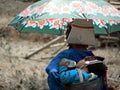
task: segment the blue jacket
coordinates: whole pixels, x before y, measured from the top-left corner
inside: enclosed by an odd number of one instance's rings
[[[46,72],[48,73],[48,83],[50,90],[64,90],[64,88],[62,84],[60,84],[60,80],[59,73],[58,75],[59,66],[58,66],[62,59],[65,58],[73,60],[77,63],[77,61],[78,63],[80,59],[81,60],[87,56],[93,56],[93,53],[90,51],[86,51],[74,49],[67,49],[61,52],[55,57],[53,59],[46,68]]]

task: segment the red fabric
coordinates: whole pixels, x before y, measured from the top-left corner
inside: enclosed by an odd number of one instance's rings
[[[85,62],[86,61],[98,60],[103,61],[105,59],[103,57],[97,56],[88,56],[85,58]]]
[[[104,73],[104,79],[107,83],[107,69]]]

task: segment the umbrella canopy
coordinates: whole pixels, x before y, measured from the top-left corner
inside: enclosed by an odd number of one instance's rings
[[[93,22],[94,23],[93,25],[94,25],[94,32],[95,34],[110,34],[111,33],[117,32],[120,31],[120,21],[115,22],[111,20],[109,21],[109,23],[108,22],[107,23],[105,21],[102,20],[97,20],[97,21],[96,20]],[[100,22],[100,24],[99,23]],[[100,25],[100,24],[102,24]],[[94,22],[95,22],[95,23]],[[97,23],[98,22],[98,23]]]
[[[120,20],[120,12],[114,7],[105,1],[103,0],[95,1],[97,0],[41,0],[29,6],[24,10],[16,16],[16,18],[12,20],[9,24],[9,25],[14,26],[18,30],[22,32],[42,32],[47,33],[60,35],[63,34],[65,28],[65,24],[66,26],[67,22],[71,22],[74,19],[93,19],[94,21],[93,25],[94,24],[98,28],[104,28],[102,27],[108,28],[108,26],[110,26],[114,25],[114,26],[118,24],[118,20]],[[100,19],[103,22],[99,22]]]

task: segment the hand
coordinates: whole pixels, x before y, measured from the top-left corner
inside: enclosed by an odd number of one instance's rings
[[[81,60],[76,64],[76,68],[80,68],[85,65],[85,60],[83,60],[85,59]]]
[[[68,64],[64,61],[62,61],[58,64],[61,66],[68,66]]]

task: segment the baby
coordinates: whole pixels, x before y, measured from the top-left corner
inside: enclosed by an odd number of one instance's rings
[[[72,60],[66,59],[64,58],[59,64],[59,71],[60,79],[61,83],[66,84],[75,84],[84,82],[92,80],[98,78],[100,75],[97,73],[95,72],[94,74],[94,70],[92,70],[96,65],[94,64],[99,64],[103,65],[103,64],[102,60],[96,60],[96,58],[92,56],[93,57],[88,57],[82,60],[81,60],[76,64],[77,63]]]

